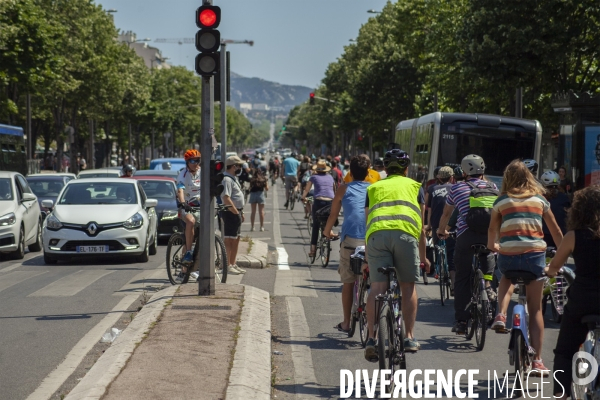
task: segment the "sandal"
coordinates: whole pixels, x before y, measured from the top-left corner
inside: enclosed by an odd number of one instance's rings
[[[338,323],[334,328],[343,333],[349,334],[350,333],[350,329],[346,330],[343,329],[341,325],[341,323]]]

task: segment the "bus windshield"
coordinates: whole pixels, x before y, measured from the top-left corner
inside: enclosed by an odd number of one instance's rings
[[[437,165],[460,165],[462,158],[468,154],[477,154],[484,159],[486,166],[486,175],[502,177],[504,169],[512,160],[520,158],[534,158],[536,131],[528,131],[521,127],[512,125],[501,125],[497,127],[480,126],[475,122],[468,122],[457,121],[447,124],[441,123],[440,140],[440,146]]]

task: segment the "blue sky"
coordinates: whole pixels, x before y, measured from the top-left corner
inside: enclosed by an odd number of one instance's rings
[[[255,40],[254,47],[238,44],[228,46],[231,56],[231,70],[246,77],[257,77],[284,84],[301,85],[313,88],[319,85],[328,64],[336,60],[343,52],[350,39],[356,37],[360,28],[373,15],[366,12],[371,9],[381,10],[387,0],[213,0],[213,4],[222,7],[222,17],[220,29],[222,38],[238,40]],[[106,9],[117,9],[114,15],[116,27],[126,31],[131,30],[136,33],[138,38],[173,38],[194,37],[197,30],[195,23],[195,9],[201,5],[201,0],[95,0]],[[193,69],[193,61],[197,52],[193,44],[162,44],[148,43],[161,49],[163,56],[170,57],[170,63]]]

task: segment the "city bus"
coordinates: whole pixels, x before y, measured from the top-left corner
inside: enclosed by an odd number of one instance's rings
[[[18,172],[24,175],[28,174],[27,159],[25,148],[24,132],[22,128],[20,127],[5,125],[0,124],[0,170]]]
[[[505,167],[513,160],[519,158],[540,160],[542,128],[538,121],[504,116],[481,114],[435,112],[420,117],[399,122],[396,129],[394,146],[408,152],[411,160],[408,176],[422,183],[434,178],[433,173],[436,166],[459,166],[463,157],[469,154],[476,154],[484,158],[486,166],[486,178],[500,186]]]

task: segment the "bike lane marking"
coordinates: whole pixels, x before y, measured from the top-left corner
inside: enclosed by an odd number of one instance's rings
[[[46,273],[48,271],[13,271],[15,272],[10,272],[2,275],[2,279],[0,281],[0,292],[10,287],[39,275]]]
[[[27,297],[66,297],[75,295],[99,279],[114,272],[114,270],[81,270],[75,273],[71,274],[49,284],[35,292],[28,295]]]
[[[278,196],[276,193],[273,197],[273,230],[275,246],[277,250],[278,256],[278,270],[290,270],[288,262],[288,255],[282,243],[281,236],[280,218],[279,211]]]

